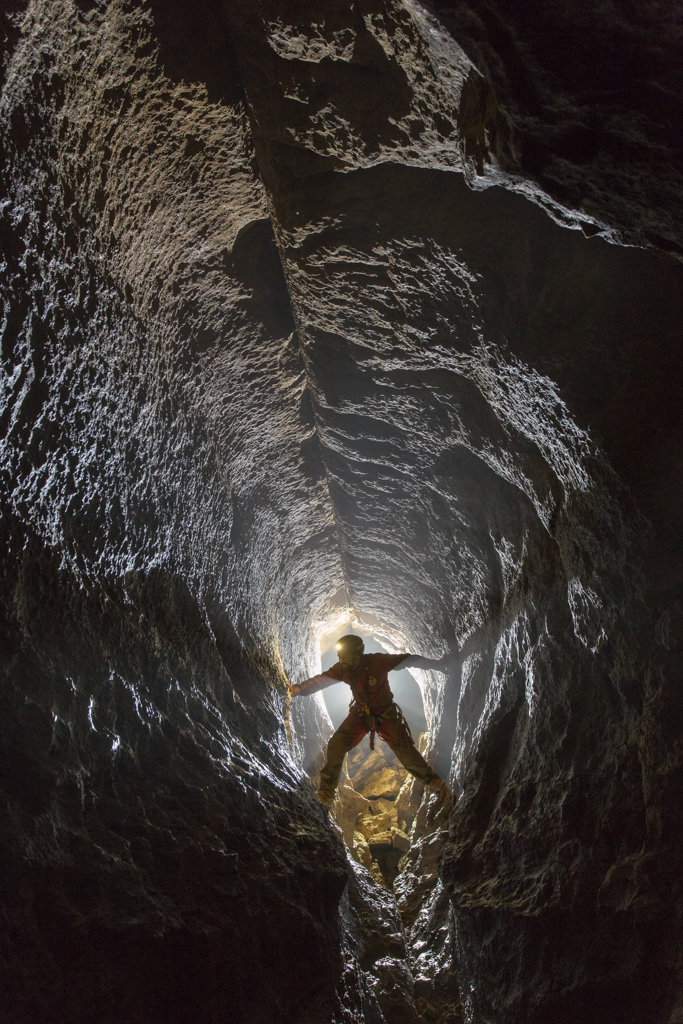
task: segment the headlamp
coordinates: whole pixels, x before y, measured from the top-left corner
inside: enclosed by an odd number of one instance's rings
[[[340,638],[335,646],[338,653],[346,652],[350,655],[361,654],[364,648],[363,640],[359,637],[353,634],[349,634]]]

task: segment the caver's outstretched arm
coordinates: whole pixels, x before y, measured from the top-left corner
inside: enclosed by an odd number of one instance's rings
[[[325,673],[321,673],[304,681],[299,684],[290,684],[291,693],[295,696],[300,695],[307,695],[318,691],[339,682],[339,679]]]
[[[399,669],[407,669],[412,667],[446,673],[452,666],[459,666],[460,660],[460,656],[458,651],[454,652],[450,652],[438,660],[429,659],[418,655],[407,655],[405,659],[395,668]]]
[[[442,672],[446,670],[445,659],[437,660],[430,659],[417,655],[407,655],[405,659],[395,668],[400,669],[407,669],[413,667],[423,669],[429,669]]]

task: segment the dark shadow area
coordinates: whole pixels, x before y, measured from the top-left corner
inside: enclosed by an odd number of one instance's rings
[[[251,293],[243,304],[254,319],[262,322],[266,330],[276,338],[294,334],[295,325],[285,279],[271,221],[265,218],[253,221],[241,228],[236,237],[230,253],[225,252],[225,264],[227,271]]]
[[[154,19],[154,33],[159,46],[159,56],[164,73],[172,83],[202,83],[206,86],[209,102],[235,105],[244,103],[244,90],[240,79],[232,44],[224,16],[222,4],[216,0],[147,0]]]
[[[576,0],[565,4],[536,0],[520,4],[510,0],[429,0],[426,5],[449,30],[494,89],[497,102],[488,113],[486,128],[492,153],[504,169],[533,177],[550,195],[628,233],[638,242],[683,256],[683,132],[683,16],[680,3],[618,3],[595,5]]]

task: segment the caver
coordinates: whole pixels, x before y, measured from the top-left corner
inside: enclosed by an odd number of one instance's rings
[[[345,755],[370,732],[370,748],[374,749],[374,738],[376,733],[388,744],[403,766],[426,787],[446,790],[445,784],[427,763],[416,747],[400,707],[395,702],[388,681],[388,672],[399,667],[413,666],[445,672],[445,661],[435,661],[406,653],[394,655],[379,653],[365,654],[363,640],[352,634],[342,637],[336,645],[340,660],[327,671],[290,687],[293,695],[308,695],[340,681],[345,682],[351,687],[353,698],[347,717],[329,741],[326,762],[320,773],[319,799],[328,807],[333,801]]]

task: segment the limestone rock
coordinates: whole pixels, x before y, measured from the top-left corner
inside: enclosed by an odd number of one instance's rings
[[[0,717],[0,836],[3,878],[2,1009],[8,1021],[125,1024],[416,1021],[413,964],[423,1018],[501,1024],[664,1024],[683,1019],[683,703],[680,679],[682,274],[679,4],[513,4],[499,0],[301,3],[192,0],[9,0],[0,11],[2,102],[0,106]],[[443,673],[416,671],[430,727],[424,750],[458,795],[451,815],[428,794],[415,816],[405,862],[393,844],[366,868],[351,862],[310,788],[330,726],[319,695],[291,700],[286,683],[314,674],[320,633],[349,611],[400,649],[445,659]],[[350,758],[356,789],[393,767],[380,740],[376,759]]]
[[[392,846],[404,853],[406,853],[410,847],[411,841],[407,834],[400,829],[392,827],[391,832],[391,836]]]
[[[345,843],[349,849],[353,849],[354,835],[358,815],[370,810],[370,803],[351,786],[347,784],[339,787],[332,808],[332,813],[335,821],[342,831]]]
[[[397,817],[397,822],[402,829],[409,831],[421,802],[424,788],[418,780],[409,775],[403,784],[396,798],[395,802]]]
[[[410,943],[414,953],[412,964],[416,1002],[420,1012],[428,1021],[430,1017],[449,1021],[461,1021],[464,1016],[458,983],[456,960],[454,953],[454,939],[448,897],[441,883],[437,882],[425,895],[417,916],[408,932]],[[394,884],[394,892],[400,887],[400,877]]]
[[[392,826],[388,829],[371,833],[367,839],[370,849],[374,851],[377,848],[393,848],[399,850],[404,853],[409,849],[411,841],[407,835],[397,828]]]
[[[358,819],[357,826],[369,842],[371,837],[378,833],[385,831],[390,831],[394,823],[394,818],[392,814],[388,813],[379,813],[375,814],[371,813],[361,814]]]
[[[374,856],[371,861],[370,870],[373,878],[377,885],[383,888],[387,888],[385,875],[377,860]]]
[[[377,798],[369,801],[370,809],[372,813],[376,815],[381,814],[387,814],[391,817],[393,824],[398,824],[398,813],[395,801],[383,798]]]
[[[398,794],[403,783],[403,773],[396,769],[390,768],[381,768],[366,778],[361,788],[362,795],[369,800],[381,798],[386,799],[394,799]]]
[[[360,755],[357,761],[349,766],[349,774],[353,782],[354,786],[360,793],[363,789],[366,781],[375,773],[389,766],[385,750],[377,749],[368,753],[367,756]]]
[[[358,863],[362,864],[366,868],[371,869],[372,861],[372,854],[364,833],[356,829],[353,835],[352,840],[351,847],[354,857]]]
[[[391,829],[373,832],[368,839],[368,844],[371,850],[382,849],[391,849],[393,845],[392,839],[393,837],[393,833]]]
[[[341,905],[341,914],[349,945],[353,954],[358,981],[365,979],[366,991],[373,995],[373,1002],[381,1008],[382,1016],[372,1016],[370,1007],[356,1009],[358,1024],[385,1024],[418,1024],[415,1007],[412,976],[408,968],[405,934],[391,894],[386,891],[377,865],[373,863],[370,872],[356,864]],[[351,999],[339,1019],[348,1018]],[[321,1024],[330,1018],[322,1015]],[[372,876],[376,873],[378,877],[376,882]]]
[[[440,830],[428,834],[417,840],[409,840],[400,887],[397,891],[398,906],[402,917],[407,926],[412,925],[425,901],[428,894],[432,891],[438,880],[438,869],[439,859],[445,847],[447,835]]]
[[[490,103],[472,102],[465,117],[466,130],[483,140],[477,156],[477,141],[469,145],[474,159],[485,162],[489,151],[503,168],[529,176],[563,204],[586,212],[622,231],[634,242],[680,253],[683,228],[680,139],[671,136],[670,125],[682,122],[681,92],[671,96],[672,107],[665,110],[654,101],[655,92],[670,96],[673,81],[679,82],[682,41],[672,26],[679,24],[677,8],[646,5],[637,9],[577,5],[550,7],[535,0],[518,9],[498,0],[469,0],[465,3],[436,0],[429,7],[493,87]],[[629,126],[638,123],[642,129],[637,138],[630,137]],[[597,60],[594,46],[596,38],[605,41]],[[631,88],[625,93],[620,86],[630,76]],[[602,102],[595,103],[596,88],[601,90]],[[664,179],[662,191],[653,183]],[[607,175],[612,187],[602,186]]]

